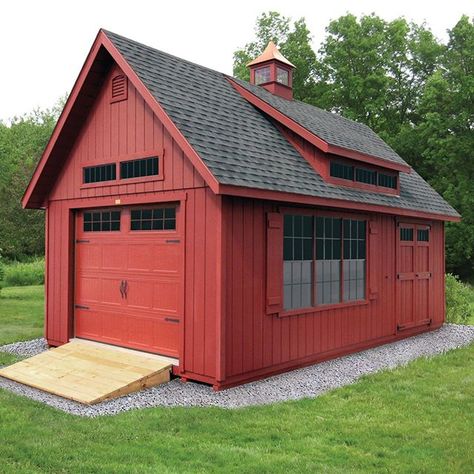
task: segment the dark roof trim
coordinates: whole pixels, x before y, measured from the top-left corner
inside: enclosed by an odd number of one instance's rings
[[[196,152],[137,75],[106,35],[102,28],[98,34],[87,57],[48,143],[22,199],[22,208],[39,208],[43,206],[45,197],[36,195],[37,186],[44,174],[45,167],[71,113],[72,108],[81,92],[82,88],[101,47],[104,47],[119,66],[156,115],[162,122],[173,138],[178,144],[212,190],[217,194],[219,189],[219,183]]]
[[[250,188],[231,185],[221,185],[219,190],[221,194],[243,197],[285,202],[299,204],[356,210],[364,212],[373,212],[393,215],[445,221],[460,222],[462,218],[454,215],[440,214],[388,206],[365,203],[332,198],[326,198],[262,189]]]
[[[313,133],[308,130],[298,123],[246,89],[236,82],[231,77],[227,76],[228,80],[235,89],[247,100],[253,105],[267,114],[321,150],[326,153],[330,153],[378,166],[385,168],[407,173],[411,173],[411,167],[400,163],[390,162],[386,160],[359,152],[338,146],[329,144]]]

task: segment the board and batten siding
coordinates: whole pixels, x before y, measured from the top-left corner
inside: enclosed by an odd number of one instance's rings
[[[396,265],[396,217],[377,214],[367,214],[368,230],[368,303],[317,311],[293,316],[267,315],[266,296],[267,267],[266,263],[267,229],[267,216],[279,210],[278,205],[259,200],[225,197],[223,203],[223,219],[227,237],[225,249],[225,332],[225,384],[237,383],[242,379],[248,379],[347,353],[355,349],[397,338]],[[443,259],[438,256],[443,256],[443,223],[433,223],[431,229],[433,263],[433,291],[430,296],[430,304],[433,309],[433,326],[441,324],[444,320],[444,282]]]
[[[74,300],[74,209],[114,206],[117,198],[121,205],[136,205],[170,201],[179,201],[185,212],[185,307],[182,352],[180,356],[180,369],[184,375],[189,374],[212,383],[216,372],[216,279],[219,272],[216,251],[221,200],[210,189],[163,125],[128,80],[128,99],[120,102],[110,103],[109,88],[111,79],[119,70],[114,68],[107,77],[86,121],[80,130],[71,151],[65,162],[47,203],[46,240],[46,337],[51,345],[59,345],[67,342],[74,334],[73,312]],[[125,183],[97,183],[87,186],[82,183],[82,167],[110,163],[154,154],[159,155],[164,179]]]

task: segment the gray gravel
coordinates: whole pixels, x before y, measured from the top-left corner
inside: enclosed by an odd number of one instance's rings
[[[47,341],[43,338],[39,338],[33,340],[22,342],[18,342],[6,345],[0,346],[0,352],[4,352],[24,357],[30,357],[38,354],[48,349]]]
[[[449,324],[435,331],[332,360],[219,392],[215,392],[208,386],[190,382],[183,383],[176,379],[169,383],[92,406],[86,406],[4,379],[0,378],[0,387],[41,402],[74,415],[93,417],[116,414],[133,409],[159,406],[172,407],[206,407],[213,406],[231,409],[318,396],[332,389],[356,382],[361,376],[403,365],[421,356],[433,356],[474,342],[474,326],[453,325]],[[31,340],[32,352],[36,351],[42,343]],[[16,351],[28,351],[25,345],[21,346],[16,345]]]

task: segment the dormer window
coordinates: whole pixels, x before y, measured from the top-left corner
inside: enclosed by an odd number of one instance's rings
[[[345,180],[349,186],[359,187],[363,186],[367,189],[372,188],[377,191],[384,192],[388,192],[396,194],[398,190],[398,173],[373,167],[360,166],[347,160],[331,159],[329,169],[329,174],[331,178],[337,178],[339,184],[343,184],[338,180]]]
[[[277,67],[277,82],[284,85],[288,86],[289,84],[289,71],[283,68],[279,67]]]
[[[255,70],[255,84],[258,85],[270,82],[270,66],[266,66]]]

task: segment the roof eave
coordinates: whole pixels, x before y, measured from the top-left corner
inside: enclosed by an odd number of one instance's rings
[[[253,188],[241,186],[220,184],[219,189],[219,194],[226,195],[283,202],[288,203],[326,207],[348,209],[356,211],[362,211],[393,215],[442,221],[460,222],[462,218],[458,215],[441,214],[411,209],[366,203],[360,203],[355,201],[306,195],[281,191]]]

